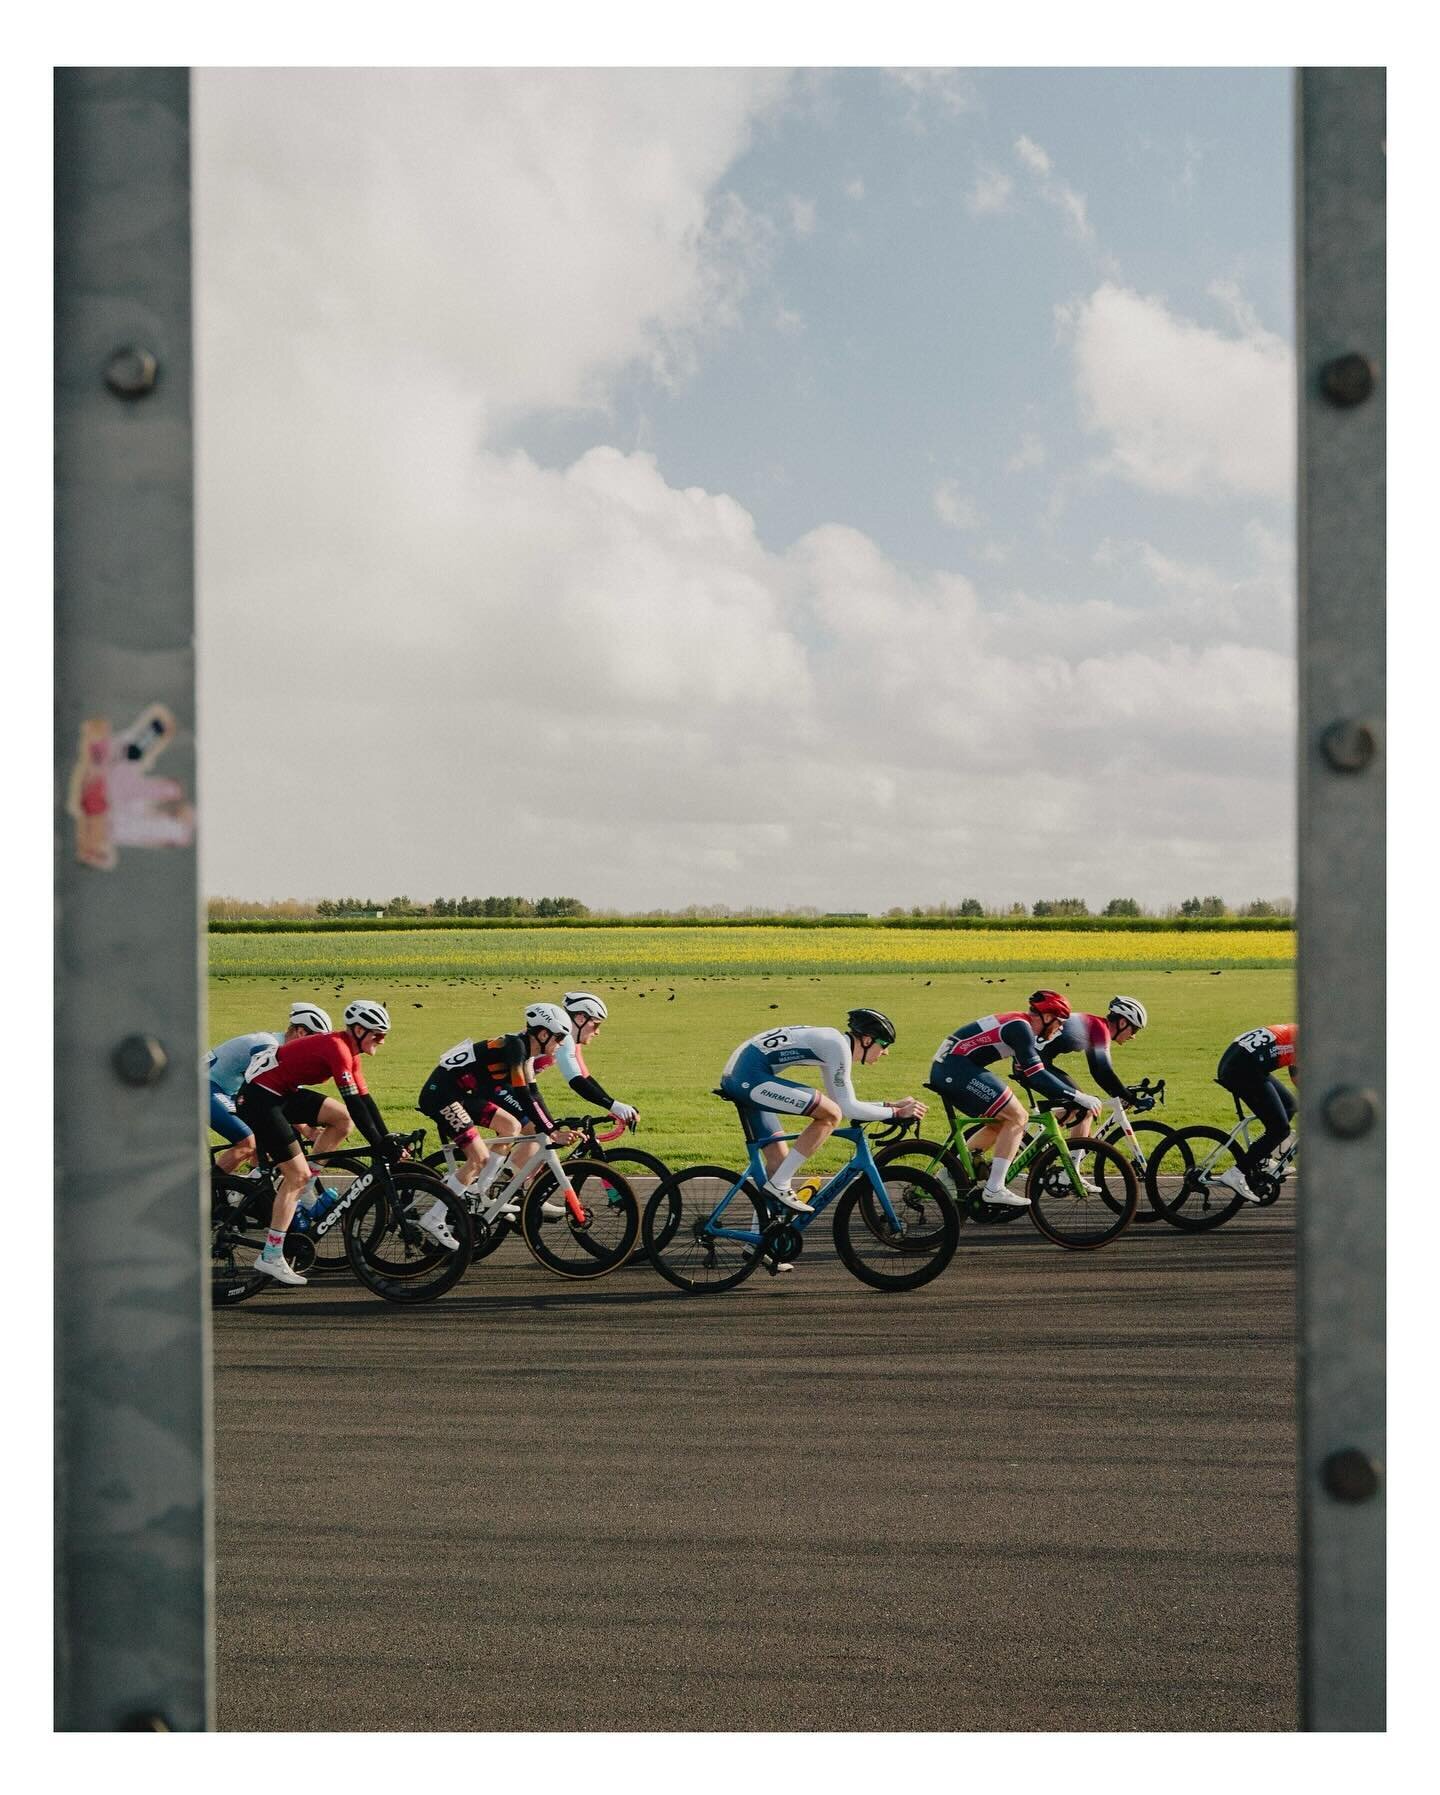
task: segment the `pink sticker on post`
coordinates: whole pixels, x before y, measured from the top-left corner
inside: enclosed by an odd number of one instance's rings
[[[189,846],[195,837],[195,812],[178,780],[152,775],[151,766],[178,733],[175,718],[166,706],[157,702],[148,706],[125,731],[114,734],[107,718],[90,718],[81,724],[78,756],[71,777],[66,809],[75,822],[77,860],[96,869],[111,870],[117,864],[119,847]]]

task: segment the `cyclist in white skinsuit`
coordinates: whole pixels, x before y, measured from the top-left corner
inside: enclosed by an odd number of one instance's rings
[[[851,1080],[851,1063],[877,1064],[897,1038],[894,1025],[881,1011],[863,1008],[850,1011],[845,1032],[825,1027],[785,1026],[769,1029],[738,1046],[723,1069],[720,1090],[736,1103],[748,1136],[760,1144],[769,1173],[764,1192],[792,1212],[806,1213],[810,1206],[792,1191],[793,1174],[817,1151],[841,1120],[878,1121],[925,1115],[925,1104],[910,1096],[888,1103],[865,1103],[856,1097]],[[778,1076],[780,1069],[800,1065],[820,1067],[824,1091]],[[784,1152],[782,1115],[811,1118],[788,1151]]]

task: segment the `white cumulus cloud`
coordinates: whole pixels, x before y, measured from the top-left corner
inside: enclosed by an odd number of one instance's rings
[[[1237,334],[1227,334],[1178,315],[1161,299],[1107,282],[1062,318],[1072,332],[1075,387],[1084,425],[1108,443],[1108,467],[1142,489],[1180,496],[1214,497],[1237,494],[1279,498],[1289,494],[1293,483],[1295,419],[1293,357],[1288,345],[1246,312],[1237,316]]]

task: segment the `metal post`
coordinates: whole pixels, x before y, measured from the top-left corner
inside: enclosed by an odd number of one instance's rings
[[[1305,1146],[1299,1220],[1301,1612],[1301,1722],[1308,1730],[1369,1731],[1385,1728],[1384,1496],[1384,927],[1385,269],[1385,78],[1381,69],[1302,69],[1297,89],[1300,433],[1299,541],[1300,649],[1299,1017],[1303,1041],[1302,1130]]]
[[[210,1352],[200,1069],[202,939],[194,831],[195,729],[188,74],[184,69],[57,70],[55,85],[56,365],[56,1727],[62,1730],[200,1730],[211,1724]]]

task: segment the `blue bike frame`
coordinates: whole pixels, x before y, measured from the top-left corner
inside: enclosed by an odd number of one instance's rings
[[[759,1245],[778,1222],[803,1232],[858,1178],[867,1177],[876,1195],[888,1225],[899,1233],[902,1226],[891,1204],[868,1143],[863,1123],[834,1129],[834,1137],[852,1142],[856,1149],[850,1160],[835,1172],[812,1197],[808,1214],[781,1209],[769,1199],[764,1200],[779,1214],[770,1216],[764,1230],[744,1229],[716,1225],[748,1181],[760,1194],[769,1175],[759,1143],[747,1140],[747,1171],[716,1205],[705,1225],[705,1236]],[[798,1135],[776,1137],[787,1142],[797,1139]]]

